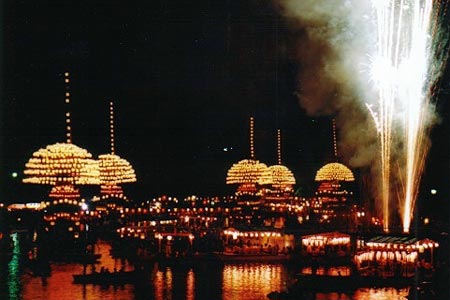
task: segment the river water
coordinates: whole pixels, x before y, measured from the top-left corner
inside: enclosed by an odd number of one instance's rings
[[[180,299],[193,300],[265,300],[271,291],[284,291],[289,284],[293,274],[300,271],[291,266],[280,264],[252,263],[238,264],[199,264],[194,267],[162,267],[155,263],[152,268],[150,277],[145,285],[137,287],[131,284],[115,287],[103,287],[95,285],[86,285],[74,284],[72,275],[83,273],[83,266],[79,264],[51,264],[51,276],[45,280],[40,277],[35,277],[19,265],[20,246],[17,242],[14,253],[10,261],[0,264],[0,299],[19,300],[59,300],[63,299],[80,300],[176,300]],[[374,299],[383,300],[400,299],[407,294],[408,289],[382,288],[373,289],[362,288],[355,291],[344,293],[316,293],[310,298],[321,300],[341,300],[346,299],[365,300]],[[111,270],[122,267],[131,269],[131,265],[112,259],[109,255],[110,245],[104,242],[98,242],[96,251],[102,255],[96,270],[101,266]]]

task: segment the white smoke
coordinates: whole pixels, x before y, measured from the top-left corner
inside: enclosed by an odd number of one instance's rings
[[[371,52],[370,48],[375,38],[371,31],[370,17],[366,14],[370,11],[367,1],[353,0],[279,0],[277,3],[293,34],[297,37],[296,52],[296,59],[300,65],[300,70],[298,76],[298,94],[300,105],[311,115],[336,115],[338,129],[340,156],[352,167],[358,167],[371,166],[377,158],[377,139],[375,125],[366,108],[364,103],[371,102],[374,97],[373,91],[369,87],[368,60],[367,53]]]
[[[380,149],[374,120],[365,105],[367,103],[377,103],[377,94],[370,79],[371,58],[377,44],[377,32],[373,14],[373,1],[351,0],[274,0],[284,17],[296,41],[296,60],[299,64],[298,85],[298,96],[300,105],[311,115],[335,115],[337,120],[340,155],[344,161],[352,167],[370,167],[372,176],[372,193],[374,198],[379,198],[379,188]],[[405,167],[403,139],[394,139],[392,143],[391,156],[399,173],[405,173],[401,170]],[[423,120],[425,127],[430,128],[436,120],[432,105],[430,111],[427,115],[428,120]],[[404,128],[393,123],[393,136],[404,136]],[[404,117],[403,110],[397,110],[394,119],[398,120]],[[422,136],[426,150],[430,142],[426,136]],[[404,182],[393,182],[392,186],[402,186]],[[392,180],[402,176],[391,176]],[[382,76],[390,76],[385,72]]]

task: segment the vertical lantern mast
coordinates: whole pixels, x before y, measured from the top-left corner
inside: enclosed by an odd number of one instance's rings
[[[250,117],[250,157],[253,161],[255,159],[254,142],[254,118],[252,117]]]
[[[333,137],[333,147],[335,159],[337,162],[338,158],[337,144],[336,131],[336,122],[334,117],[332,121]]]
[[[114,105],[112,101],[110,103],[110,140],[111,150],[111,154],[115,154],[115,150],[114,135]]]
[[[65,90],[66,88],[65,95],[65,102],[67,106],[66,117],[66,139],[68,144],[72,144],[71,122],[70,109],[70,89],[69,82],[70,84],[69,72],[65,72],[64,74]]]
[[[281,155],[281,130],[279,129],[277,129],[277,161],[278,165],[280,165],[282,164]]]

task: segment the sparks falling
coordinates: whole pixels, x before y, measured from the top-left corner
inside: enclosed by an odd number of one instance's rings
[[[403,231],[409,232],[414,207],[421,175],[423,171],[425,158],[429,148],[429,143],[424,139],[430,127],[428,122],[429,116],[433,111],[430,99],[430,89],[437,74],[430,74],[434,64],[432,52],[435,34],[432,29],[433,12],[440,8],[438,4],[430,0],[372,0],[377,32],[376,54],[372,56],[371,69],[371,75],[377,91],[378,104],[376,110],[371,105],[367,105],[377,127],[380,142],[383,215],[384,222],[383,227],[384,231],[388,232],[390,228],[389,219],[389,210],[391,198],[391,155],[393,139],[400,141],[404,148],[404,161],[399,163],[405,167],[400,169],[399,179],[403,182],[400,202]],[[397,127],[402,128],[399,132],[392,129]]]

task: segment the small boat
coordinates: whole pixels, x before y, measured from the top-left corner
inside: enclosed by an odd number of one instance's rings
[[[80,284],[86,284],[109,285],[120,285],[130,283],[134,283],[138,281],[142,278],[142,272],[135,270],[130,271],[102,272],[95,272],[87,274],[73,274],[73,283]]]

